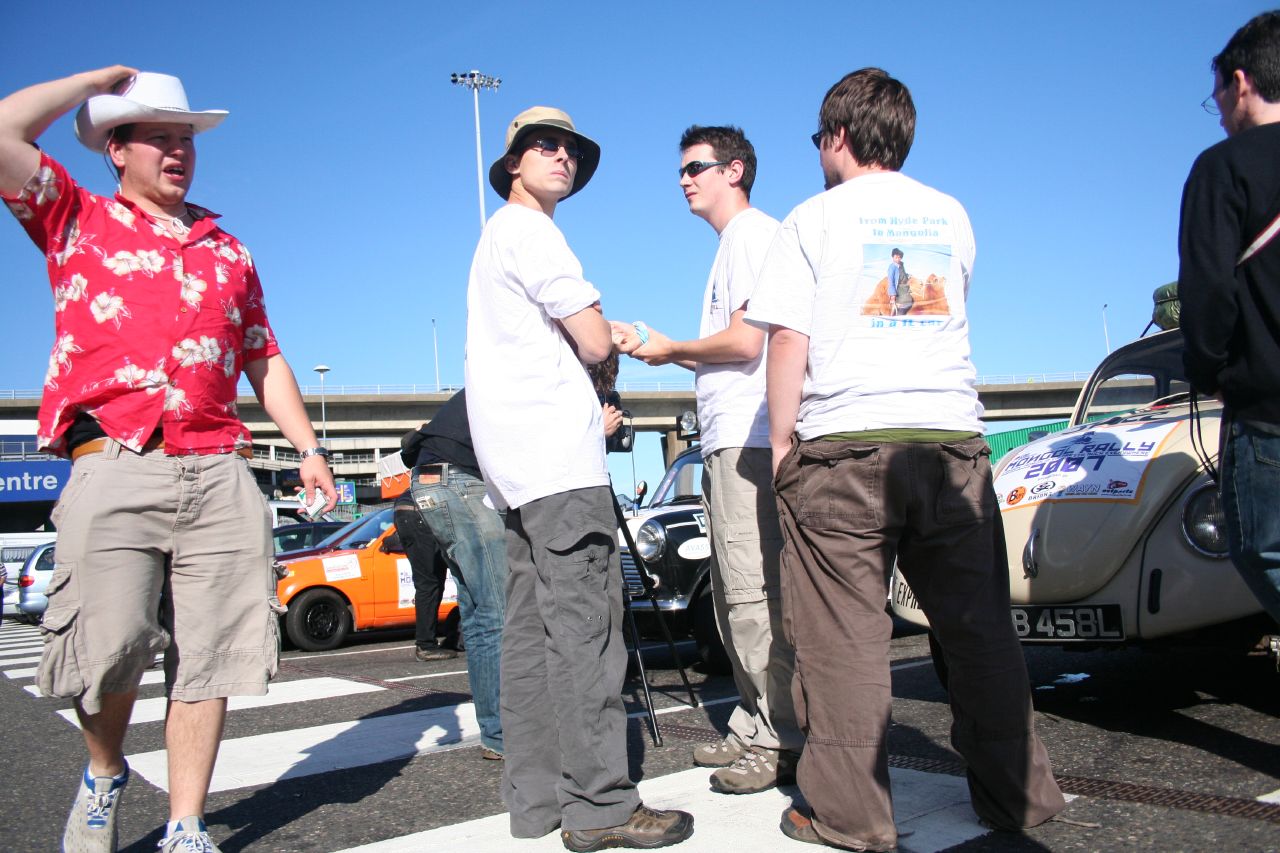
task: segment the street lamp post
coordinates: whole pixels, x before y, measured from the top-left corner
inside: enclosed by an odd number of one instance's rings
[[[1104,342],[1108,356],[1111,352],[1106,316],[1106,310],[1109,305],[1105,303],[1102,307],[1102,319],[1104,335]]]
[[[440,392],[441,389],[440,380],[438,350],[438,341],[436,327],[436,319],[432,318],[433,345],[435,374],[435,383],[436,391]]]
[[[323,364],[314,366],[313,371],[318,373],[320,377],[321,389],[322,427],[322,446],[327,447],[327,417],[325,405],[325,375],[331,368]]]
[[[475,124],[475,132],[477,167],[477,178],[481,229],[483,230],[486,220],[484,198],[483,165],[481,149],[481,138],[478,93],[480,89],[487,88],[495,91],[500,87],[501,79],[481,74],[478,70],[472,70],[468,72],[451,74],[451,83],[469,88],[473,93]]]

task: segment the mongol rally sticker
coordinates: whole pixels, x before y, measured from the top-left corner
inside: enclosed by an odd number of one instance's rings
[[[994,484],[1003,511],[1047,501],[1089,500],[1133,502],[1137,500],[1147,468],[1181,421],[1171,420],[1143,421],[1104,426],[1082,425],[1019,449],[1000,469]]]

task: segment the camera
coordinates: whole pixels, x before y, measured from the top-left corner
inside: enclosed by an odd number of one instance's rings
[[[631,425],[624,423],[611,435],[606,437],[606,452],[617,452],[628,453],[632,451],[634,443],[634,430]],[[632,414],[623,407],[620,396],[616,390],[611,390],[606,394],[598,396],[602,405],[609,404],[619,410],[625,420],[630,420]]]

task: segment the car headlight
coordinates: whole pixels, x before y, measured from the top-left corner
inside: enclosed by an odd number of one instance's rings
[[[1182,514],[1182,530],[1185,538],[1194,550],[1211,557],[1222,558],[1227,556],[1228,550],[1225,521],[1217,488],[1214,484],[1208,483],[1191,492],[1184,503]]]
[[[659,560],[665,551],[666,543],[666,534],[665,529],[660,523],[651,520],[643,523],[637,531],[635,539],[638,555],[643,561],[650,562]]]

